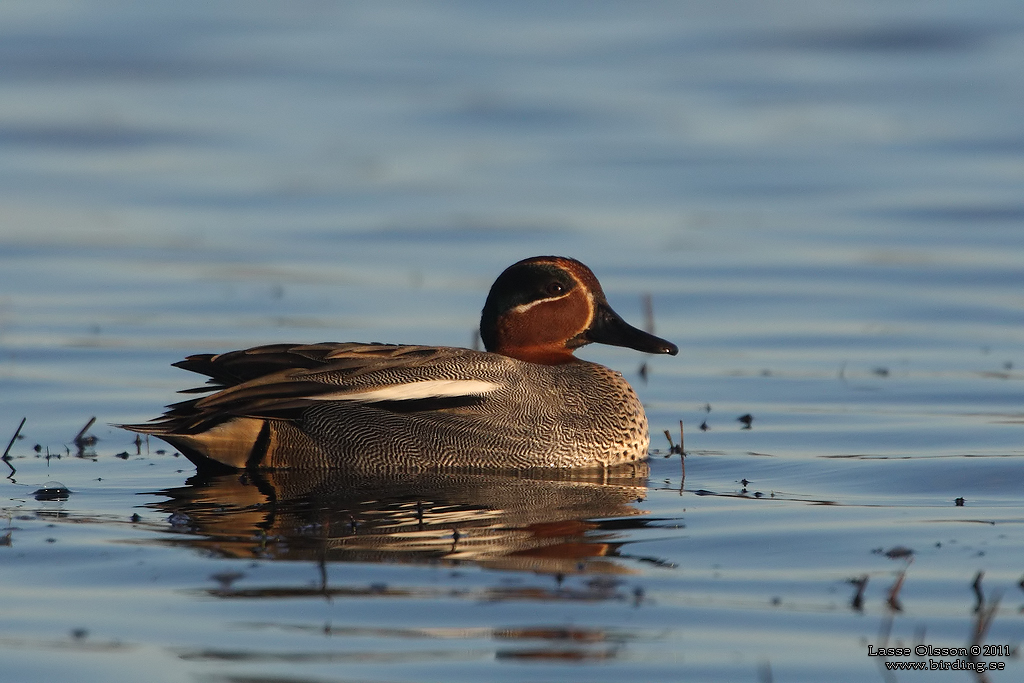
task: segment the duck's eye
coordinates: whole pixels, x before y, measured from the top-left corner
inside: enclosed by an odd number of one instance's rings
[[[550,282],[546,287],[546,294],[549,296],[557,296],[563,294],[565,291],[565,287],[561,283],[557,282]]]

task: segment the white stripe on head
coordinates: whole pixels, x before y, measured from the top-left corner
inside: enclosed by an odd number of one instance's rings
[[[509,310],[515,313],[522,314],[529,310],[533,307],[539,304],[555,301],[569,296],[569,292],[558,296],[539,299],[523,304],[518,305]]]
[[[312,400],[325,401],[345,401],[364,402],[399,401],[435,398],[448,398],[478,396],[492,392],[500,388],[500,385],[480,380],[425,380],[358,391],[343,391],[310,397]]]

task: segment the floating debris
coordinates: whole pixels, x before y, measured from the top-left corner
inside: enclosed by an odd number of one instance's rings
[[[890,559],[905,559],[913,556],[914,552],[912,549],[902,546],[894,546],[888,550],[884,550],[880,548],[871,551],[875,554],[883,555]]]

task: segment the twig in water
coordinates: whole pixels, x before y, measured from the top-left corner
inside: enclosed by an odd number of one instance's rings
[[[911,556],[906,565],[899,573],[896,581],[890,589],[887,600],[888,605],[895,611],[902,612],[902,606],[899,600],[899,594],[905,580],[907,570],[913,561]]]
[[[679,420],[680,432],[680,439],[679,450],[681,466],[681,474],[680,491],[682,491],[685,480],[685,462],[684,439],[683,421]]]
[[[76,436],[73,441],[77,446],[81,447],[85,441],[84,437],[89,428],[94,424],[96,420],[96,416],[92,416],[89,420]]]
[[[865,589],[869,580],[869,576],[865,574],[860,577],[851,579],[848,581],[857,589],[855,594],[851,601],[851,607],[855,610],[859,612],[863,611],[863,602]]]
[[[23,417],[19,425],[6,448],[1,459],[6,463],[11,470],[12,476],[17,470],[10,464],[8,456],[11,449],[25,423],[27,418]]]
[[[680,442],[678,447],[673,441],[670,431],[666,429],[663,431],[670,445],[669,454],[674,454],[678,453],[682,456],[684,452],[683,447],[683,425],[680,419]]]
[[[669,454],[677,453],[677,447],[674,443],[671,436],[670,431],[666,429],[664,433],[670,445]]]

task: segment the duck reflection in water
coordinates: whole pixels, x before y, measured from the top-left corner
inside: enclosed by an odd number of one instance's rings
[[[473,563],[486,568],[558,574],[598,573],[629,574],[628,566],[615,560],[622,557],[622,531],[645,526],[644,511],[635,506],[645,497],[647,468],[645,462],[594,472],[559,471],[557,476],[542,478],[491,473],[413,473],[394,475],[367,475],[334,469],[314,471],[260,471],[194,478],[187,486],[161,492],[168,500],[148,505],[169,514],[169,544],[190,546],[222,557],[331,562]]]

